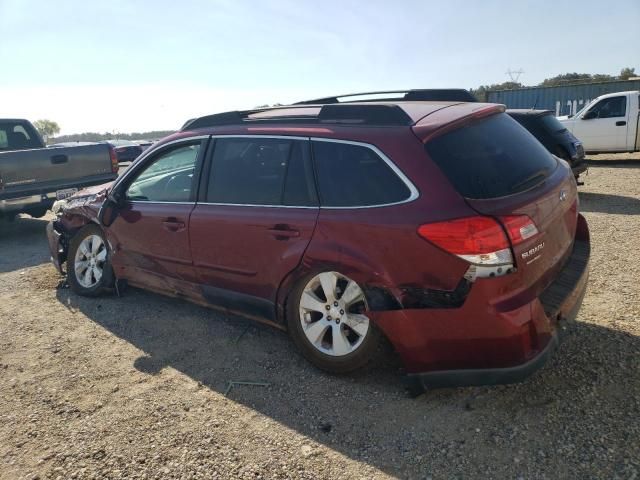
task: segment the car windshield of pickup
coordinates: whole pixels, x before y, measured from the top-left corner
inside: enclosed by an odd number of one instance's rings
[[[27,149],[42,148],[43,146],[36,133],[27,125],[22,122],[8,121],[0,121],[0,151],[22,150]]]

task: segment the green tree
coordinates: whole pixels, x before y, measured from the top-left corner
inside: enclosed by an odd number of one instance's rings
[[[578,73],[574,72],[572,73],[567,73],[548,78],[539,84],[541,86],[553,86],[569,84],[603,82],[617,79],[616,77],[605,74],[598,74]]]
[[[635,68],[632,68],[626,67],[621,70],[619,77],[622,80],[626,80],[637,75],[635,72]]]
[[[525,86],[518,82],[507,81],[499,84],[483,85],[475,89],[471,89],[470,92],[481,102],[487,101],[487,91],[494,90],[509,90],[522,88]]]
[[[55,136],[56,134],[60,132],[60,126],[55,122],[50,120],[44,119],[36,120],[33,124],[37,130],[43,137],[48,138]]]

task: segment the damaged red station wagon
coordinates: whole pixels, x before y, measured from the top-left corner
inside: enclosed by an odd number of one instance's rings
[[[58,217],[47,228],[54,263],[62,270],[65,261],[69,285],[77,294],[91,296],[128,284],[248,316],[287,330],[305,357],[320,369],[340,373],[363,367],[372,357],[384,335],[403,359],[412,386],[419,388],[517,382],[542,366],[559,342],[562,323],[576,316],[586,288],[590,248],[588,224],[578,210],[576,184],[568,164],[552,155],[498,105],[455,101],[424,101],[424,91],[414,89],[399,97],[342,102],[338,97],[274,108],[217,114],[191,120],[178,132],[148,149],[114,184],[84,191],[58,205]]]

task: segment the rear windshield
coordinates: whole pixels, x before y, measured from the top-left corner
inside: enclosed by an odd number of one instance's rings
[[[427,153],[444,173],[462,196],[473,199],[484,199],[502,197],[526,190],[543,181],[557,166],[557,161],[527,130],[506,114],[498,114],[440,136],[426,144]]]
[[[22,122],[14,122],[0,121],[0,150],[17,150],[37,148],[41,148],[42,146],[41,142],[37,135],[29,125]]]
[[[541,120],[544,125],[546,130],[551,133],[562,133],[567,130],[557,119],[553,114],[542,115]]]

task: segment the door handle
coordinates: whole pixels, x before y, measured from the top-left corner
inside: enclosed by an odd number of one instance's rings
[[[268,232],[279,240],[285,240],[289,238],[294,238],[300,236],[300,231],[291,228],[287,225],[278,224],[272,228],[268,229]]]
[[[616,126],[624,126],[626,125],[626,121],[617,121],[616,124]]]
[[[164,229],[171,232],[180,232],[185,230],[186,226],[184,222],[179,221],[175,219],[168,219],[162,222],[162,224]]]
[[[52,164],[56,164],[67,163],[68,161],[68,156],[63,154],[58,154],[60,155],[54,155],[50,157],[51,162]]]

